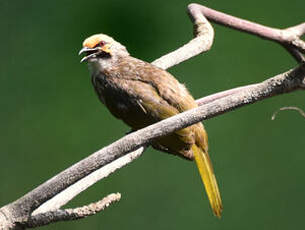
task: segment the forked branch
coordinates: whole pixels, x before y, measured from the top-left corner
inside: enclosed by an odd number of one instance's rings
[[[301,23],[301,24],[284,29],[273,28],[256,23],[229,15],[209,8],[198,4],[193,3],[188,6],[189,11],[195,10],[201,12],[205,17],[211,21],[221,25],[258,36],[264,39],[267,39],[276,42],[280,44],[287,49],[298,62],[304,62],[305,60],[304,56],[305,50],[305,42],[300,37],[305,34],[305,23]]]

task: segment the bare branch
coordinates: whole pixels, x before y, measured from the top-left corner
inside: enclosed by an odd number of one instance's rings
[[[275,40],[277,41],[282,39],[282,35],[280,30],[278,29],[273,28],[265,26],[243,19],[223,13],[204,6],[197,4],[193,3],[188,6],[190,8],[198,8],[210,21],[235,29],[239,30],[243,32],[247,32],[261,37],[266,39]]]
[[[194,32],[195,38],[190,41],[186,44],[180,48],[172,52],[167,54],[152,62],[155,65],[163,69],[167,69],[193,57],[204,52],[208,51],[211,47],[213,43],[214,36],[214,32],[213,28],[206,18],[202,15],[198,9],[189,9],[188,12],[190,17],[194,24]]]
[[[196,101],[199,106],[202,105],[207,104],[214,101],[222,98],[228,96],[233,95],[245,90],[249,90],[249,91],[255,87],[259,85],[257,84],[253,84],[251,85],[243,86],[234,88],[229,90],[224,91],[210,95],[196,100]]]
[[[303,53],[305,53],[305,42],[299,38],[304,34],[305,28],[305,23],[300,24],[296,26],[290,27],[286,29],[279,29],[268,27],[263,25],[239,18],[220,12],[198,4],[193,3],[188,6],[189,9],[196,9],[200,11],[205,17],[213,22],[235,29],[240,31],[249,33],[260,37],[266,39],[280,43],[282,45],[286,46],[288,45],[298,50]],[[295,60],[300,61],[300,57]],[[295,55],[292,56],[295,57]]]
[[[297,107],[289,106],[287,107],[283,107],[278,110],[279,111],[274,112],[274,114],[272,116],[271,120],[274,120],[277,115],[280,111],[289,110],[294,110],[298,112],[299,112],[299,114],[305,118],[305,112],[301,109]]]
[[[46,225],[60,221],[67,221],[76,220],[90,216],[102,211],[113,203],[118,202],[121,198],[121,194],[119,193],[115,193],[117,194],[111,194],[99,201],[82,207],[72,209],[58,210],[46,212],[31,216],[28,221],[25,225],[30,228]]]

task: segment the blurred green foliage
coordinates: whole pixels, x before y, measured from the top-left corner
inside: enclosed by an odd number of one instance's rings
[[[189,1],[91,0],[86,1],[70,0],[40,1],[36,0],[18,1],[0,0],[1,51],[0,56],[0,145],[0,179],[1,183],[0,206],[16,199],[57,173],[98,149],[123,136],[128,129],[123,123],[113,118],[100,103],[94,93],[86,66],[79,63],[78,51],[83,40],[91,34],[101,32],[111,35],[128,47],[132,55],[144,60],[151,61],[187,42],[192,37],[192,26],[185,12]],[[274,122],[270,120],[273,112],[283,106],[298,106],[304,109],[304,92],[299,91],[265,100],[204,122],[209,133],[210,149],[224,202],[223,218],[219,220],[212,215],[197,172],[193,163],[150,149],[138,160],[83,193],[68,206],[73,207],[92,202],[111,192],[122,192],[122,200],[102,213],[80,221],[53,224],[43,229],[237,229],[304,229],[305,202],[304,163],[304,119],[295,112],[289,111],[280,112]],[[212,50],[169,70],[181,81],[185,82],[195,98],[238,86],[258,82],[294,67],[296,63],[282,47],[266,40],[215,25],[216,36]],[[200,1],[209,7],[270,26],[283,28],[304,22],[305,0],[230,1]]]

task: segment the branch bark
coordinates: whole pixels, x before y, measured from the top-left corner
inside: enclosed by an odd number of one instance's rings
[[[145,147],[141,147],[135,151],[128,154],[112,162],[97,170],[80,180],[70,186],[66,189],[56,195],[46,202],[42,204],[39,208],[33,211],[32,215],[37,215],[41,213],[58,210],[79,194],[97,182],[108,176],[114,172],[118,169],[123,167],[134,160],[141,156],[145,149]]]
[[[113,203],[118,202],[121,198],[121,194],[119,193],[115,193],[117,194],[111,194],[99,201],[79,208],[61,210],[59,209],[42,213],[36,215],[32,215],[27,222],[26,224],[25,222],[26,227],[31,228],[42,226],[46,225],[50,223],[54,223],[60,221],[67,221],[81,219],[95,214],[98,213],[108,207]]]
[[[154,61],[151,63],[163,69],[167,69],[182,62],[207,51],[210,49],[213,43],[214,36],[214,32],[213,28],[204,15],[200,12],[198,8],[192,6],[191,10],[189,7],[188,13],[190,18],[194,25],[193,27],[194,33],[195,38],[190,41],[186,44],[180,48],[170,53],[165,55]]]
[[[278,43],[287,49],[298,62],[304,62],[305,59],[303,55],[305,52],[305,43],[300,37],[305,34],[305,23],[300,24],[295,26],[284,29],[280,29],[268,27],[263,25],[229,15],[209,8],[198,4],[193,3],[188,6],[188,9],[191,10],[195,9],[201,12],[205,17],[211,21],[224,26],[241,31],[242,32],[246,32],[260,37],[264,39],[270,40]]]

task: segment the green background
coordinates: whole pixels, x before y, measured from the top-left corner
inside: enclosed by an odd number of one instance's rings
[[[189,1],[158,0],[152,1],[95,0],[81,1],[56,0],[50,1],[18,1],[0,0],[0,7],[0,122],[0,207],[16,199],[57,173],[102,147],[123,136],[129,130],[122,122],[114,119],[98,100],[92,88],[86,64],[79,64],[80,58],[77,54],[84,39],[91,34],[102,32],[111,35],[128,47],[129,52],[134,56],[147,61],[151,61],[187,42],[192,37],[192,25],[185,12]],[[290,94],[278,96],[217,117],[204,122],[209,134],[210,151],[215,167],[224,203],[223,219],[219,220],[212,215],[199,176],[193,163],[150,149],[139,159],[81,194],[68,207],[80,206],[97,200],[110,192],[122,192],[122,200],[100,214],[78,221],[53,224],[43,229],[258,229],[304,229],[305,224],[304,135],[305,121],[300,115],[292,111],[281,112],[275,120],[271,121],[272,113],[284,106],[298,106],[304,109],[304,92],[299,91]],[[262,81],[297,65],[288,53],[277,44],[243,33],[215,25],[215,43],[210,51],[168,70],[185,83],[196,98],[234,87]],[[216,1],[200,1],[214,9],[274,27],[283,28],[304,22],[305,0]]]

